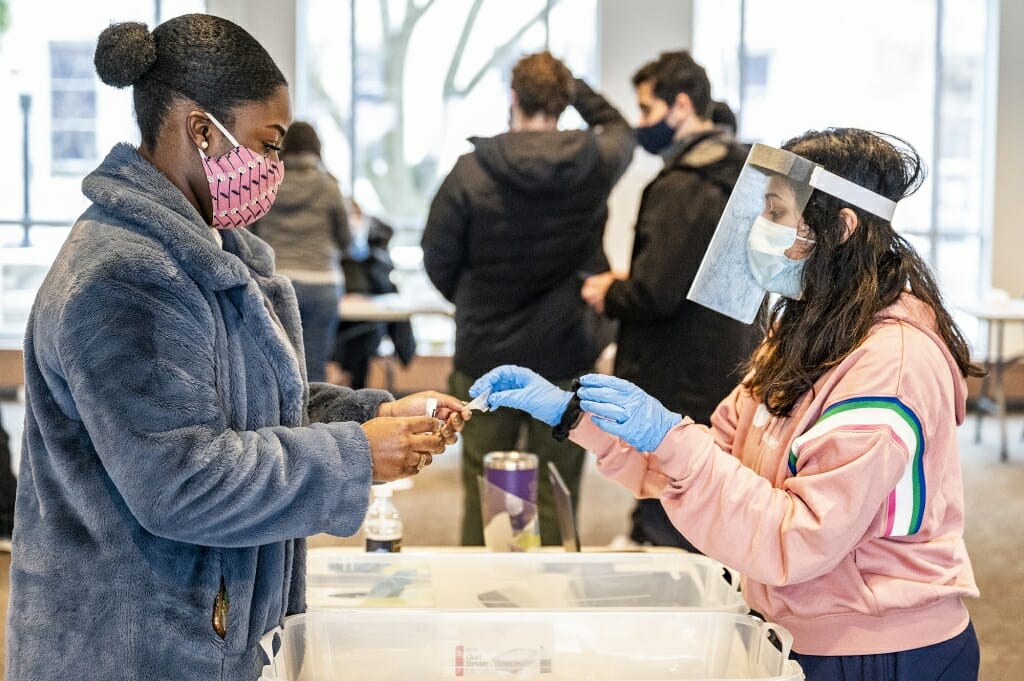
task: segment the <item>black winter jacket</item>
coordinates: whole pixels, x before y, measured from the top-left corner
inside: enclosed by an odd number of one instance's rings
[[[455,369],[475,377],[502,363],[524,365],[555,381],[570,378],[591,367],[600,349],[595,341],[593,319],[580,295],[582,275],[608,269],[602,245],[609,192],[631,161],[636,138],[627,122],[604,98],[577,79],[575,108],[590,127],[586,130],[506,133],[492,138],[472,138],[475,150],[459,159],[434,198],[422,241],[426,272],[439,291],[456,305]]]
[[[696,422],[707,423],[713,410],[742,378],[737,368],[751,353],[759,337],[756,326],[747,326],[688,300],[686,296],[746,158],[747,149],[734,141],[728,133],[716,129],[693,137],[644,190],[637,219],[629,279],[613,282],[605,297],[605,314],[620,321],[615,374],[637,384],[672,410],[692,417]]]

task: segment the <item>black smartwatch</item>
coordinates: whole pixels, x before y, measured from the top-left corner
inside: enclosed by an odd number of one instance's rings
[[[552,437],[557,441],[562,442],[568,439],[570,431],[577,426],[583,415],[583,411],[580,406],[580,399],[577,393],[580,386],[579,378],[573,380],[570,388],[573,394],[559,422],[552,429]]]

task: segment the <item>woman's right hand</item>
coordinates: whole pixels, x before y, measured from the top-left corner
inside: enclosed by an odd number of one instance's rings
[[[445,437],[441,430],[443,421],[427,416],[410,417],[378,417],[361,424],[370,444],[374,482],[387,482],[414,475],[432,462],[433,455],[443,453],[446,446]]]

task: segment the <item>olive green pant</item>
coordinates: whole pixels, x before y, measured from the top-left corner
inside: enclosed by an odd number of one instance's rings
[[[541,540],[543,545],[560,545],[561,541],[548,473],[548,461],[554,463],[572,495],[574,510],[578,505],[580,483],[585,457],[585,450],[570,441],[558,442],[552,436],[552,428],[522,411],[508,408],[502,408],[492,412],[475,412],[462,431],[462,481],[464,497],[461,540],[463,545],[484,545],[478,478],[483,476],[483,458],[487,452],[518,449],[536,454],[538,458],[538,505]],[[452,395],[464,400],[469,400],[468,390],[475,379],[466,374],[456,371],[449,378],[449,388]],[[564,389],[569,389],[570,380],[555,384]],[[525,445],[521,446],[520,435],[525,428]]]

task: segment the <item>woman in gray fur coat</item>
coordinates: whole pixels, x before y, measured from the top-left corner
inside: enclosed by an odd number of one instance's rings
[[[274,271],[272,250],[242,227],[269,208],[282,171],[276,154],[291,117],[285,80],[265,50],[243,29],[215,16],[189,15],[166,21],[150,33],[143,24],[116,24],[101,33],[94,60],[101,80],[116,87],[132,86],[142,145],[118,144],[82,185],[93,205],[79,218],[41,287],[29,320],[25,343],[26,422],[13,542],[6,669],[8,681],[74,679],[195,681],[257,679],[264,660],[257,644],[264,633],[304,608],[304,537],[321,532],[347,536],[358,530],[365,515],[371,483],[414,475],[453,442],[463,420],[461,401],[428,392],[395,401],[385,392],[306,383],[298,311],[292,286]],[[440,401],[436,419],[423,415],[428,396]]]

